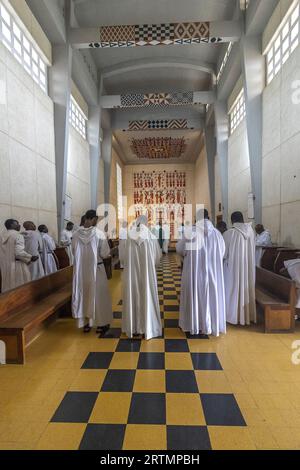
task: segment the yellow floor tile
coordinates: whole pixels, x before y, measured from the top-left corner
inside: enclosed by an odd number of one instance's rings
[[[191,355],[188,353],[165,353],[165,366],[166,370],[193,370],[193,366],[191,358]]]
[[[166,339],[186,339],[186,335],[178,328],[165,328],[164,331],[164,335]]]
[[[167,450],[167,445],[166,426],[154,425],[128,425],[126,429],[123,447],[123,450]]]
[[[115,353],[110,364],[110,369],[136,369],[138,363],[139,353],[128,353],[119,352]]]
[[[90,351],[97,352],[114,352],[116,349],[118,343],[118,339],[112,339],[109,338],[105,339],[99,339],[92,344],[89,348],[89,353]]]
[[[165,350],[165,344],[163,339],[154,339],[150,341],[146,341],[144,339],[142,342],[140,351],[143,352],[159,352],[163,353]]]
[[[179,303],[177,299],[167,300],[169,299],[164,299],[164,305],[171,306],[178,306],[179,304]]]
[[[285,450],[300,450],[300,427],[292,427],[270,426],[270,431],[274,438],[280,449]]]
[[[89,421],[90,423],[107,424],[126,424],[127,422],[131,400],[131,393],[113,393],[101,392],[98,397],[91,415]]]
[[[208,429],[212,447],[213,450],[256,450],[256,447],[251,437],[249,430],[245,427],[225,427],[209,426]]]
[[[194,340],[188,340],[188,344],[189,346],[190,352],[196,352],[194,353],[200,352],[198,353],[205,352],[215,352],[215,347],[209,342],[211,341],[192,339]]]
[[[70,386],[69,391],[97,392],[100,392],[103,383],[106,375],[106,370],[81,370]]]
[[[134,392],[155,393],[165,393],[166,389],[165,378],[165,371],[149,370],[137,370],[135,379],[134,388]]]
[[[223,371],[195,371],[195,375],[200,393],[216,393],[225,394],[232,393],[232,388],[225,375]]]
[[[179,313],[177,312],[165,312],[164,314],[164,318],[167,319],[177,319],[178,321],[179,317]]]
[[[80,424],[50,423],[47,427],[45,431],[40,439],[37,444],[36,449],[39,450],[77,450],[79,446],[86,428],[86,424]]]
[[[258,426],[252,426],[248,427],[249,432],[252,439],[255,445],[258,450],[274,450],[279,449],[279,447],[275,439],[271,433],[269,427],[266,425],[262,425]]]
[[[167,425],[197,425],[197,426],[206,424],[204,416],[201,402],[199,394],[184,394],[168,393],[166,396]]]

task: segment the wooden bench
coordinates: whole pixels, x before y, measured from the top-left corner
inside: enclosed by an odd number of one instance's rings
[[[49,323],[55,319],[57,314],[61,312],[70,316],[71,312],[70,308],[72,293],[72,277],[73,271],[72,266],[50,275],[24,285],[0,295],[0,340],[4,341],[6,348],[6,359],[7,363],[20,364],[25,364],[25,348]]]
[[[277,246],[274,246],[270,247],[264,247],[263,250],[263,254],[261,260],[261,267],[264,269],[271,270],[269,271],[274,271],[274,265],[278,252],[279,247]]]
[[[296,292],[296,285],[291,279],[284,277],[259,267],[256,267],[256,301],[259,307],[263,310],[265,327],[265,333],[289,333],[294,331],[295,327],[295,314]]]
[[[290,260],[295,259],[299,257],[299,248],[281,248],[277,250],[277,255],[276,259],[274,263],[274,272],[280,275],[280,271],[284,268],[284,262]]]

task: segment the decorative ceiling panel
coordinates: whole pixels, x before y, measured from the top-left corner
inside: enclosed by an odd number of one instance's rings
[[[164,159],[179,158],[183,155],[186,150],[186,145],[185,138],[157,137],[151,138],[147,137],[143,139],[131,139],[131,149],[134,154],[139,159],[151,159],[149,160],[158,159]]]
[[[139,25],[122,25],[104,26],[100,28],[100,38],[99,42],[93,42],[88,46],[92,48],[115,48],[126,47],[147,46],[166,45],[177,44],[181,45],[188,44],[198,44],[202,42],[209,43],[219,43],[225,40],[219,37],[210,37],[210,22],[183,22],[181,23],[147,24]]]

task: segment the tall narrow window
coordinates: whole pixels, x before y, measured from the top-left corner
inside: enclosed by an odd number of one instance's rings
[[[82,137],[86,140],[87,138],[87,128],[86,130],[87,117],[82,110],[73,96],[71,96],[71,102],[69,120],[72,125]]]
[[[30,38],[30,34],[25,32],[26,29],[24,25],[20,28],[20,20],[17,21],[0,0],[0,40],[42,89],[46,94],[48,87],[48,80],[47,75],[48,71],[47,66],[41,55],[33,44],[33,42]]]
[[[117,202],[118,208],[117,206],[118,214],[118,218],[119,220],[123,219],[123,197],[122,178],[122,170],[119,164],[117,162],[116,167],[116,173],[117,193]]]
[[[268,45],[264,53],[266,58],[267,70],[267,85],[271,82],[278,73],[300,42],[300,1],[296,0],[292,5],[286,16],[282,22],[273,38]]]
[[[235,101],[229,112],[230,120],[230,135],[234,132],[244,119],[246,115],[245,104],[244,89],[242,89]]]

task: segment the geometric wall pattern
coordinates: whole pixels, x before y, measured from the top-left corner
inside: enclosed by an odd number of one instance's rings
[[[131,131],[154,130],[159,130],[164,129],[171,130],[169,129],[177,130],[188,129],[188,121],[185,119],[178,119],[166,120],[160,119],[162,120],[154,120],[134,121],[130,121],[128,130]]]
[[[186,150],[185,138],[157,137],[151,138],[147,137],[142,139],[132,139],[132,143],[131,148],[132,152],[136,155],[138,159],[161,159],[180,158]]]
[[[139,93],[125,94],[121,95],[120,106],[125,108],[132,107],[160,107],[171,106],[190,105],[194,103],[194,92],[177,92],[175,93],[151,93],[145,94]]]
[[[100,38],[99,42],[94,42],[88,45],[92,48],[112,48],[125,47],[148,46],[164,45],[177,44],[181,45],[190,44],[198,44],[202,42],[211,43],[219,43],[224,41],[222,38],[210,37],[210,22],[188,22],[186,23],[169,23],[159,24],[137,25],[124,25],[104,26],[100,28]]]

